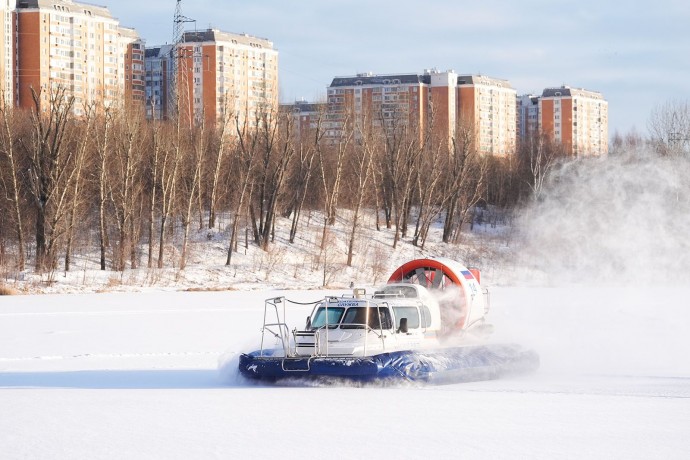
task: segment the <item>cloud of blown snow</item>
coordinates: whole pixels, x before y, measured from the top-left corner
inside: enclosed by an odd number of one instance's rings
[[[552,282],[583,282],[599,284],[636,285],[643,283],[659,283],[669,285],[687,284],[690,278],[690,161],[686,158],[662,158],[650,153],[636,151],[624,155],[593,159],[582,159],[561,164],[552,174],[542,199],[520,215],[519,226],[525,237],[526,245],[521,255],[526,265],[545,272]]]

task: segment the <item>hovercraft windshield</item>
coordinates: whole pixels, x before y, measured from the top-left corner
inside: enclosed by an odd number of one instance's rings
[[[384,329],[390,329],[394,326],[389,308],[372,306],[368,307],[360,306],[355,306],[347,308],[339,307],[327,307],[322,306],[317,308],[311,318],[308,329],[315,330],[328,326],[329,329],[334,329],[338,327],[345,329],[363,328],[367,326],[371,329],[377,330]]]

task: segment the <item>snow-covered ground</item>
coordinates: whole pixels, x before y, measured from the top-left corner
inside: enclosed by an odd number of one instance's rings
[[[496,326],[495,340],[515,340],[539,351],[543,363],[537,374],[492,381],[436,386],[362,387],[258,386],[218,372],[219,363],[231,362],[233,353],[256,348],[265,298],[283,293],[277,291],[175,292],[83,294],[4,297],[0,299],[0,444],[1,458],[301,458],[305,456],[321,458],[544,458],[687,458],[690,423],[690,384],[688,288],[665,289],[573,288],[497,288],[492,291],[492,321]],[[315,300],[323,291],[292,291],[284,294],[296,300]],[[309,312],[298,306],[288,317],[296,326]]]

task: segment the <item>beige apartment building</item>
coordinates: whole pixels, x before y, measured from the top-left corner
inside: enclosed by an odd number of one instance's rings
[[[327,109],[327,103],[314,103],[303,100],[299,100],[292,103],[281,103],[279,108],[284,113],[292,114],[293,124],[293,130],[294,134],[303,140],[313,142],[312,134],[317,127],[323,131],[325,128]]]
[[[532,94],[526,94],[517,97],[517,136],[518,140],[530,138],[538,133],[539,125],[539,101],[540,97]]]
[[[384,126],[390,128],[401,125],[416,126],[422,133],[428,121],[428,107],[429,75],[409,74],[398,74],[376,75],[369,73],[362,73],[351,77],[335,77],[327,91],[326,137],[334,140],[341,136],[344,126]]]
[[[240,115],[241,120],[248,119],[254,125],[258,112],[267,108],[275,111],[278,107],[278,53],[269,40],[255,37],[245,34],[235,34],[212,29],[201,31],[191,31],[185,32],[176,52],[171,46],[153,47],[146,50],[147,89],[147,112],[150,117],[167,118],[176,110],[197,121],[204,119],[208,122],[215,122],[226,116]],[[177,53],[177,65],[173,67],[173,57]]]
[[[480,75],[464,75],[458,77],[457,104],[460,114],[460,124],[465,129],[474,127],[475,132],[474,137],[477,149],[480,153],[501,156],[513,154],[516,148],[516,103],[517,93],[508,81]]]
[[[557,88],[546,88],[539,100],[539,130],[564,146],[568,154],[576,156],[591,156],[606,155],[608,151],[608,103],[599,92],[562,86]]]
[[[362,123],[368,116],[374,126],[390,127],[401,123],[419,130],[420,137],[430,127],[436,139],[448,141],[449,146],[459,129],[470,129],[475,148],[481,153],[493,155],[510,155],[515,151],[516,121],[516,93],[507,81],[476,75],[459,75],[452,70],[444,71],[429,69],[420,74],[397,74],[375,75],[370,73],[347,77],[335,77],[327,90],[329,137],[333,139],[338,137],[346,121]]]
[[[14,100],[13,91],[13,81],[14,53],[15,55],[13,36],[14,38],[14,27],[12,19],[12,14],[15,2],[14,0],[0,0],[0,30],[2,30],[0,45],[0,94],[6,104],[12,105]]]
[[[31,107],[33,103],[32,92],[40,93],[40,104],[48,104],[50,92],[60,88],[75,99],[74,109],[77,114],[82,112],[86,105],[94,103],[109,105],[121,104],[125,96],[126,81],[135,81],[138,87],[141,83],[140,77],[126,74],[140,67],[131,48],[135,46],[142,47],[141,41],[132,29],[123,29],[106,7],[66,0],[17,0],[14,15],[16,28],[15,103],[20,107]],[[134,59],[126,70],[125,63],[127,54]],[[141,88],[130,87],[132,96]]]

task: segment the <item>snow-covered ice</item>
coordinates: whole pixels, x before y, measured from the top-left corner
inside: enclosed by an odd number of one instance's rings
[[[686,304],[690,289],[568,288],[497,288],[492,291],[492,320],[496,327],[495,340],[515,340],[539,351],[543,363],[537,374],[499,380],[439,386],[356,387],[268,386],[245,383],[218,373],[218,365],[238,352],[256,349],[265,299],[282,292],[166,292],[0,297],[0,450],[3,458],[301,458],[305,456],[336,458],[543,458],[687,458],[690,427],[690,339],[686,333],[690,317]],[[297,300],[313,300],[324,293],[316,291],[291,291],[284,294]],[[297,326],[309,312],[297,306],[288,319]]]

